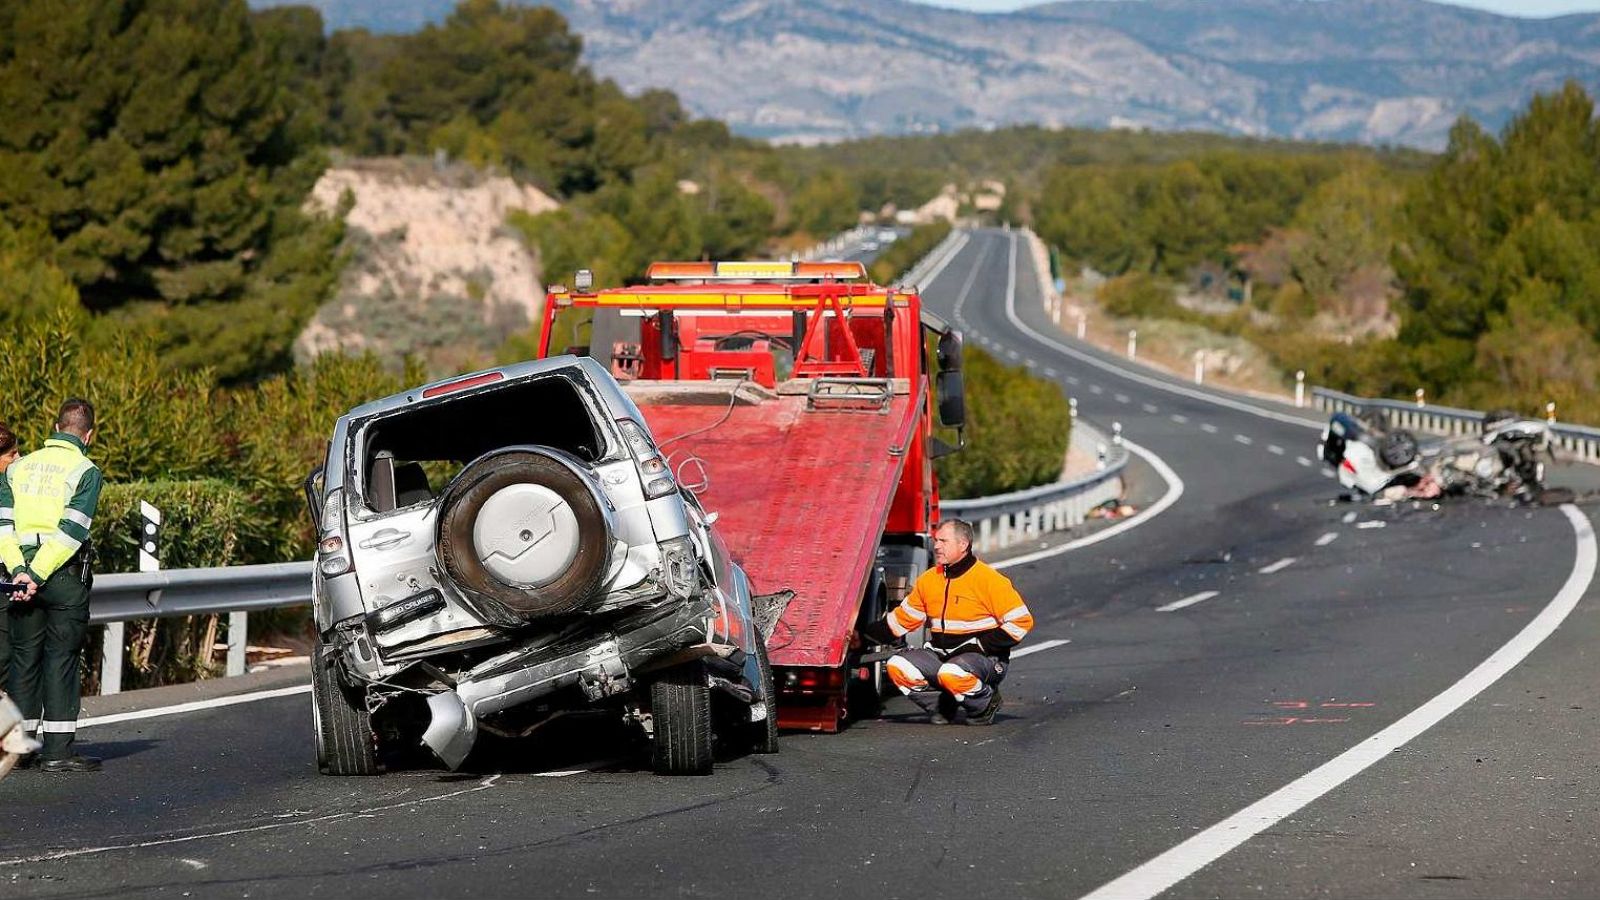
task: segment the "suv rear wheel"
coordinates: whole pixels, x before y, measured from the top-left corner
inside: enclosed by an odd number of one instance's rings
[[[662,775],[706,775],[711,773],[713,765],[712,697],[700,663],[689,663],[666,670],[651,686],[653,731],[652,756],[653,771]]]
[[[375,736],[362,693],[346,687],[339,673],[338,650],[318,642],[312,670],[314,731],[319,771],[329,775],[352,776],[377,775],[380,769]]]
[[[602,588],[613,539],[603,506],[589,482],[559,460],[543,453],[520,451],[497,455],[471,464],[455,479],[442,505],[437,553],[449,577],[477,600],[493,608],[479,610],[501,624],[513,625],[539,618],[573,612],[595,599]]]

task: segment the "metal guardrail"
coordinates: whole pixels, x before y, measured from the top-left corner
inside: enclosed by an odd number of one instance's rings
[[[970,521],[975,528],[977,549],[982,553],[1000,549],[1056,531],[1069,529],[1083,524],[1091,510],[1107,501],[1121,498],[1123,491],[1123,474],[1130,456],[1119,435],[1108,441],[1102,433],[1080,421],[1075,421],[1072,436],[1073,444],[1096,446],[1104,449],[1099,470],[1077,478],[1009,493],[978,498],[940,501],[941,514]]]
[[[1447,436],[1475,435],[1481,432],[1485,412],[1428,404],[1395,400],[1359,397],[1315,386],[1311,391],[1313,407],[1326,412],[1358,413],[1369,410],[1383,410],[1393,425],[1414,431]],[[1551,425],[1555,446],[1572,459],[1591,464],[1600,464],[1600,429],[1551,421]]]
[[[114,694],[121,691],[125,623],[131,620],[228,613],[226,675],[244,674],[249,612],[310,604],[312,589],[312,562],[295,562],[273,564],[101,575],[95,578],[91,596],[90,623],[107,625],[102,648],[101,694]]]

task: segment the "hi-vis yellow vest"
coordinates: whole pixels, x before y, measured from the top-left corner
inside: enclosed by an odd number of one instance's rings
[[[76,436],[57,432],[38,450],[14,462],[0,479],[0,560],[9,574],[26,569],[41,583],[72,558],[88,539],[103,480],[98,468],[85,454],[85,446]]]

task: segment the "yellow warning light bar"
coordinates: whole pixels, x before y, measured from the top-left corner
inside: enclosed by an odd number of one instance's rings
[[[680,281],[687,280],[710,281],[864,281],[867,277],[865,266],[859,262],[722,261],[718,262],[652,262],[647,271],[647,277],[653,281]]]

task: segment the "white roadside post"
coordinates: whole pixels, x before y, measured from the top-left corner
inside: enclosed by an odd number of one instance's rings
[[[1086,332],[1087,326],[1086,313],[1082,312],[1078,313],[1077,335],[1078,339],[1082,340],[1086,338]]]
[[[1136,359],[1137,339],[1137,330],[1130,330],[1128,336],[1127,355],[1130,360]]]
[[[1295,405],[1298,409],[1304,407],[1305,374],[1304,370],[1298,370],[1296,374],[1295,401]]]
[[[1546,404],[1546,415],[1547,423],[1553,425],[1556,423],[1556,404],[1553,400]]]
[[[1416,404],[1419,408],[1426,406],[1425,397],[1425,390],[1419,387],[1415,392]]]
[[[1194,354],[1194,375],[1193,379],[1195,384],[1203,384],[1204,372],[1204,350],[1196,350]]]
[[[107,623],[103,634],[100,691],[102,695],[120,694],[123,669],[125,638],[125,622]],[[159,509],[145,501],[140,501],[141,521],[138,539],[138,571],[142,573],[152,573],[160,570],[159,551],[162,516]]]

